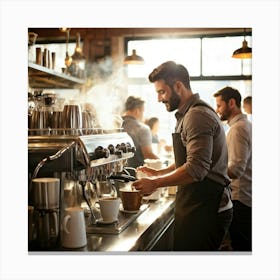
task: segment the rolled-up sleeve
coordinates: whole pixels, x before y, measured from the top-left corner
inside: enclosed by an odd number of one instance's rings
[[[213,146],[215,131],[217,128],[217,122],[215,118],[206,109],[194,108],[187,114],[183,124],[182,141],[186,144],[187,156],[186,162],[184,166],[187,172],[195,181],[199,181],[203,180],[208,173],[212,164]]]

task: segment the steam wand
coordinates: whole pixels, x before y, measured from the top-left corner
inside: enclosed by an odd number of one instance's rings
[[[96,224],[96,222],[97,220],[95,216],[92,208],[88,198],[86,194],[85,188],[86,184],[86,182],[80,182],[80,183],[82,187],[83,198],[84,198],[89,208],[91,215],[91,222],[92,224]]]
[[[56,154],[49,156],[48,156],[39,162],[35,169],[31,178],[31,182],[32,180],[32,179],[36,178],[39,171],[44,165],[46,162],[55,160],[56,159],[60,157],[69,149],[77,142],[73,141],[71,144],[66,146],[59,150]]]
[[[78,138],[73,141],[68,145],[62,148],[57,152],[54,155],[48,156],[39,162],[35,169],[31,178],[31,182],[32,180],[32,179],[36,178],[39,171],[44,165],[46,162],[56,160],[56,159],[61,157],[65,152],[77,143],[82,149],[82,150],[84,157],[86,167],[90,166],[90,161],[86,152],[85,146],[84,145],[82,141]]]

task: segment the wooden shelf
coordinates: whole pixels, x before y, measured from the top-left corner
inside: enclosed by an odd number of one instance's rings
[[[86,81],[66,74],[60,73],[57,72],[53,70],[40,65],[29,62],[28,66],[29,86],[32,88],[36,88],[55,89],[53,88],[62,89],[67,89],[80,88],[85,82]]]

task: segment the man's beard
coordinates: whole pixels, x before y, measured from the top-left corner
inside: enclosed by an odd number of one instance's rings
[[[230,113],[228,109],[224,110],[223,114],[219,114],[220,120],[223,121],[227,121],[230,115]]]
[[[167,111],[171,112],[177,109],[178,109],[178,107],[180,103],[180,101],[181,101],[179,96],[173,88],[171,89],[172,93],[170,99],[167,103],[167,101],[162,102],[165,104]]]

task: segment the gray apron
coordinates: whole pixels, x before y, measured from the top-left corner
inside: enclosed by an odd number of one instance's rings
[[[175,212],[174,241],[174,251],[201,251],[218,250],[223,236],[220,236],[218,228],[218,210],[224,187],[220,184],[206,177],[203,181],[181,186],[178,186],[178,190],[176,195]],[[186,162],[186,148],[183,144],[181,137],[181,132],[172,133],[176,169],[181,166]],[[206,106],[214,110],[203,103],[198,103],[193,106]]]

